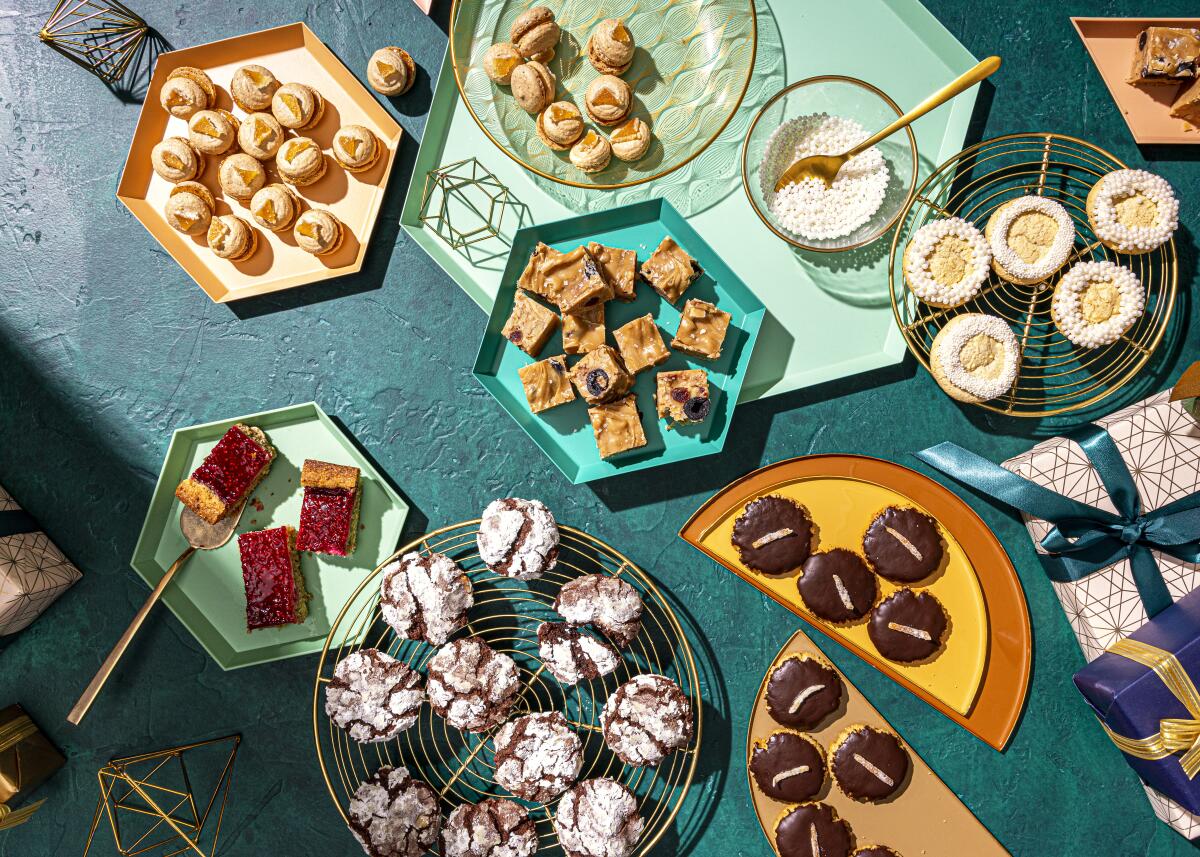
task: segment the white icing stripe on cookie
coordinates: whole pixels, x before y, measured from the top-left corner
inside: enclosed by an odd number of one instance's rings
[[[1065,263],[1073,247],[1076,234],[1075,227],[1070,215],[1060,203],[1045,197],[1035,196],[1023,196],[1002,206],[992,217],[993,222],[990,244],[994,257],[1003,269],[1020,279],[1042,279],[1051,275]],[[1058,227],[1050,246],[1040,258],[1031,263],[1024,261],[1012,248],[1009,242],[1010,229],[1017,218],[1032,212],[1041,213],[1053,219]]]
[[[810,826],[810,848],[812,857],[824,857],[821,849],[817,830],[817,826],[814,824]]]
[[[833,580],[840,599],[846,609],[852,611],[856,608],[843,582],[838,574],[833,574]]]
[[[789,708],[789,714],[794,714],[807,699],[824,688],[825,684],[817,684],[808,687],[797,696]]]
[[[925,630],[894,622],[889,622],[888,625],[889,630],[906,634],[913,637],[927,641],[932,641],[931,635]]]
[[[1093,188],[1093,203],[1090,207],[1089,219],[1096,235],[1100,240],[1124,252],[1153,250],[1168,241],[1177,229],[1179,203],[1171,186],[1161,177],[1143,170],[1118,170],[1103,176]],[[1121,224],[1118,220],[1115,203],[1136,194],[1140,194],[1156,203],[1155,222],[1152,226],[1129,226]]]
[[[775,775],[772,779],[772,786],[777,788],[782,781],[807,772],[810,770],[809,766],[803,765],[786,770]]]
[[[923,561],[923,556],[914,544],[901,533],[893,528],[885,526],[885,530],[897,540],[913,557],[919,561]]]
[[[867,770],[887,786],[890,788],[894,787],[895,783],[893,779],[872,763],[856,752],[853,756],[854,760]]]
[[[783,528],[763,535],[752,543],[752,548],[757,549],[773,542],[795,534],[791,528]]]

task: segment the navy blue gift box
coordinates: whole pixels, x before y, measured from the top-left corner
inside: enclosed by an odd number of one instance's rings
[[[1196,590],[1161,612],[1075,674],[1074,681],[1125,758],[1144,782],[1176,801],[1190,813],[1200,814],[1200,745],[1200,603],[1200,590]]]

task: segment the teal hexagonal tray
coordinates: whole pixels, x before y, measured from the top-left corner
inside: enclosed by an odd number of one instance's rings
[[[515,235],[499,293],[492,308],[474,368],[474,375],[569,480],[576,484],[720,452],[723,447],[765,312],[763,304],[672,206],[660,198],[521,229]],[[733,315],[721,355],[715,362],[675,352],[667,362],[637,374],[634,388],[648,445],[605,460],[600,458],[583,399],[536,414],[531,413],[517,371],[535,361],[500,335],[513,306],[517,280],[539,240],[563,252],[590,241],[638,252],[639,265],[668,235],[697,260],[705,273],[687,289],[677,308],[659,297],[648,285],[639,282],[637,300],[627,303],[612,301],[606,305],[606,334],[608,343],[616,347],[610,331],[640,316],[652,313],[667,345],[679,325],[679,309],[689,297],[710,301]],[[671,431],[658,419],[653,401],[656,372],[699,367],[707,370],[713,407],[708,419],[701,424]],[[556,331],[539,355],[541,359],[562,353],[561,331]]]
[[[311,598],[308,619],[302,624],[246,632],[245,595],[236,537],[219,549],[195,552],[161,599],[221,667],[227,670],[320,651],[333,619],[364,578],[395,551],[409,508],[360,450],[315,402],[178,429],[172,437],[130,565],[152,588],[187,546],[177,523],[182,508],[173,491],[233,424],[241,422],[264,429],[278,453],[265,480],[255,489],[238,527],[238,533],[288,524],[298,526],[301,501],[300,470],[305,457],[360,467],[363,487],[356,550],[347,558],[301,553],[301,566]]]

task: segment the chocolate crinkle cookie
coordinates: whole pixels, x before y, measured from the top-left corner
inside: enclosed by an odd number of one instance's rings
[[[410,776],[406,768],[383,766],[358,787],[349,804],[349,828],[370,857],[419,857],[433,847],[438,838],[441,822],[437,795],[427,784]]]
[[[383,570],[379,608],[385,621],[403,639],[422,640],[438,646],[444,644],[454,632],[465,624],[467,613],[474,603],[472,584],[460,566],[447,556],[436,553],[426,556],[414,552],[406,554]]]
[[[494,572],[521,580],[537,579],[556,565],[559,547],[559,530],[554,517],[547,507],[539,501],[516,498],[506,498],[493,501],[483,513],[477,538],[477,544],[481,560]]]
[[[504,725],[495,736],[495,781],[517,797],[540,803],[546,803],[560,795],[576,781],[582,769],[582,742],[561,713],[554,711],[523,716]]]
[[[509,799],[487,798],[476,804],[464,804],[457,807],[450,815],[442,829],[441,857],[532,857],[538,849],[538,838],[535,824],[523,807]]]
[[[639,593],[632,585],[620,579],[602,574],[592,574],[572,580],[563,586],[553,607],[570,625],[592,625],[620,648],[627,648],[640,633],[643,605]]]
[[[480,638],[471,637],[451,642],[437,651],[428,663],[427,695],[433,709],[453,727],[467,732],[482,732],[504,721],[516,699],[519,688],[519,677],[516,663],[507,655],[496,652]]]
[[[336,725],[346,730],[352,739],[361,743],[373,743],[387,740],[412,727],[416,722],[420,706],[425,697],[421,676],[406,664],[373,647],[351,653],[336,664],[333,676],[326,688],[326,712]]]
[[[567,857],[628,857],[634,850],[644,828],[644,821],[638,813],[637,799],[626,786],[608,777],[582,781],[566,792],[560,801],[555,814],[554,825],[561,845]]]
[[[672,751],[686,746],[691,739],[693,731],[693,717],[690,702],[675,682],[661,675],[643,674],[635,677],[618,688],[609,698],[602,712],[603,735],[607,746],[626,764],[637,766],[653,766],[658,764]]]
[[[565,623],[545,622],[538,628],[539,656],[548,669],[560,683],[570,686],[576,685],[580,680],[592,680],[612,672],[620,665],[620,656],[607,644]]]
[[[780,495],[767,495],[751,501],[735,521],[731,540],[745,566],[769,574],[782,574],[800,567],[809,557],[812,546],[813,522],[808,512],[801,504]]]

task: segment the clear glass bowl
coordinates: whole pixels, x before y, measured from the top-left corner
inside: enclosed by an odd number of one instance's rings
[[[762,176],[763,159],[770,136],[785,122],[805,115],[823,113],[855,120],[871,134],[903,114],[893,100],[875,86],[854,78],[830,75],[810,78],[789,85],[769,100],[758,113],[750,127],[742,151],[742,172],[744,189],[756,214],[775,234],[797,248],[819,252],[839,252],[864,246],[879,238],[896,223],[914,193],[918,170],[918,155],[915,137],[910,127],[896,133],[877,145],[889,167],[889,182],[882,204],[868,221],[847,235],[832,239],[806,238],[784,228],[769,208],[763,186],[764,177],[769,182],[768,193],[779,176]]]

